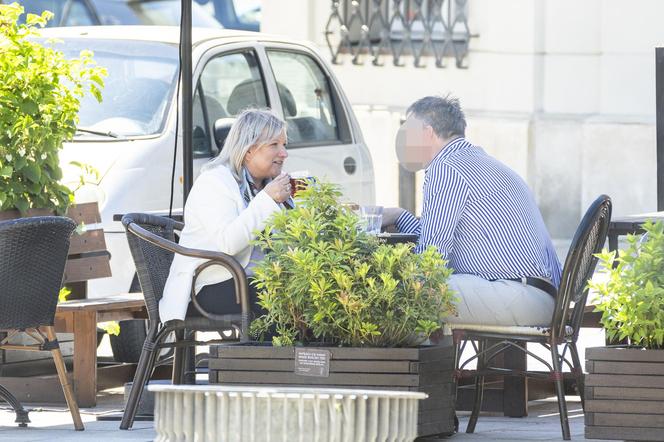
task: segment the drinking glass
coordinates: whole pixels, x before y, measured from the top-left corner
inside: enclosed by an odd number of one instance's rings
[[[362,206],[360,209],[360,213],[362,225],[364,231],[369,234],[376,235],[381,232],[383,206]]]

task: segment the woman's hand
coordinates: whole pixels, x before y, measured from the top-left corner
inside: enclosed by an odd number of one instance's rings
[[[265,186],[263,190],[277,203],[282,203],[287,200],[290,196],[291,188],[289,175],[285,173],[281,173],[269,183]]]

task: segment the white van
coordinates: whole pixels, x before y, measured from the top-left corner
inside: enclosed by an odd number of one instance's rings
[[[182,211],[182,151],[179,115],[178,60],[179,27],[149,27],[98,26],[44,29],[43,36],[64,41],[55,45],[71,58],[84,49],[93,50],[95,60],[109,72],[101,104],[88,97],[81,104],[79,130],[73,141],[65,145],[60,157],[66,181],[77,182],[81,171],[68,163],[74,161],[90,164],[100,172],[100,181],[78,190],[77,201],[95,200],[99,202],[108,250],[111,254],[112,277],[89,281],[89,297],[104,296],[139,290],[123,227],[113,216],[130,212],[153,212],[168,213],[171,195],[171,176],[175,167],[173,209]],[[346,199],[363,204],[373,204],[375,196],[372,161],[349,102],[325,61],[307,44],[265,34],[226,30],[195,28],[193,32],[194,100],[193,118],[194,172],[218,153],[224,133],[233,117],[243,109],[252,106],[271,107],[288,122],[288,158],[285,171],[307,170],[314,176],[340,184]],[[136,341],[132,335],[122,329],[126,339]]]

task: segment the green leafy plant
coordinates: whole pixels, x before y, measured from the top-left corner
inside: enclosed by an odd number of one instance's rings
[[[64,141],[71,140],[75,133],[81,97],[89,92],[100,102],[104,76],[108,75],[105,69],[96,65],[91,51],[82,51],[78,58],[66,59],[63,53],[36,40],[40,28],[54,15],[46,10],[41,15],[27,14],[25,24],[19,24],[18,20],[24,9],[18,3],[0,6],[0,210],[18,209],[23,215],[29,208],[47,208],[63,214],[73,198],[72,191],[59,182],[62,177],[58,155]]]
[[[68,296],[71,295],[71,291],[68,287],[64,286],[60,289],[60,290],[58,298],[58,302],[62,302],[66,301]]]
[[[441,320],[454,311],[453,296],[446,282],[452,272],[434,247],[415,255],[408,244],[384,245],[375,237],[359,231],[357,215],[339,202],[340,193],[335,186],[327,183],[310,183],[306,190],[298,192],[298,204],[296,209],[275,213],[268,222],[268,227],[258,235],[254,244],[266,250],[266,257],[254,267],[259,303],[268,313],[252,322],[252,332],[257,336],[275,327],[274,345],[319,342],[335,345],[390,347],[416,345],[441,327]]]
[[[98,327],[104,330],[107,334],[112,335],[118,336],[120,333],[120,327],[119,322],[115,321],[106,321],[108,322],[104,322],[98,323]]]
[[[628,248],[620,251],[619,258],[612,252],[604,251],[598,255],[601,264],[604,268],[603,274],[595,281],[588,284],[597,294],[593,301],[597,310],[602,312],[601,322],[609,338],[623,340],[627,338],[631,344],[652,349],[664,349],[664,223],[660,222],[654,223],[648,222],[643,226],[648,235],[643,239],[634,235],[627,235]]]

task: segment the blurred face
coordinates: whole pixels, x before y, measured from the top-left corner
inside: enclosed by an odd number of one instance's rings
[[[425,168],[431,161],[441,146],[438,146],[438,139],[433,131],[432,127],[426,124],[412,115],[410,115],[398,131],[395,144],[396,152],[399,163],[408,171],[415,172]]]
[[[245,166],[251,175],[255,180],[260,181],[269,178],[274,178],[282,172],[284,161],[289,156],[285,147],[286,141],[286,136],[283,132],[278,137],[265,144],[253,146],[247,151],[244,161]]]

